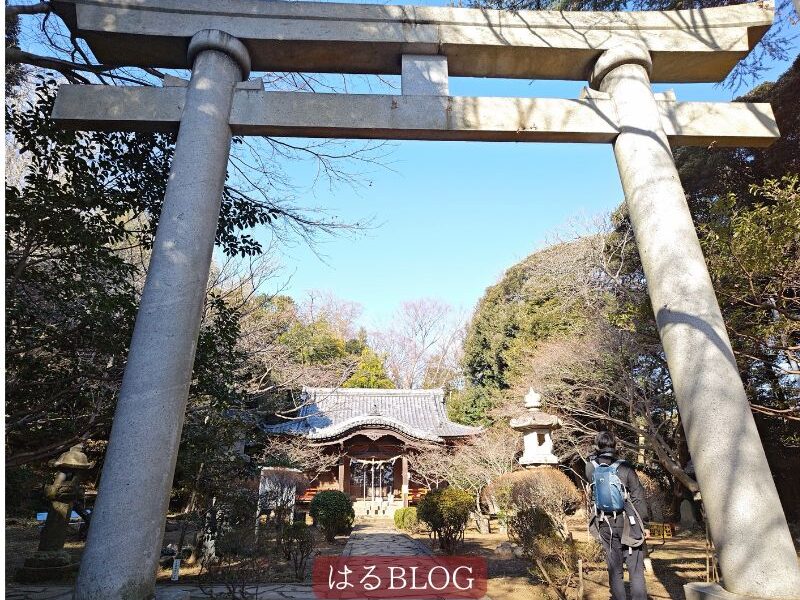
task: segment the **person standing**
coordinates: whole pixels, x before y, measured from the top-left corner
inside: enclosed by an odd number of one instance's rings
[[[646,528],[644,524],[649,518],[644,489],[633,466],[617,457],[615,436],[610,431],[600,431],[595,438],[595,453],[590,456],[586,464],[586,476],[590,484],[594,510],[590,512],[589,530],[601,543],[605,551],[612,600],[626,600],[623,576],[623,565],[627,565],[629,575],[632,600],[647,600],[644,570]]]

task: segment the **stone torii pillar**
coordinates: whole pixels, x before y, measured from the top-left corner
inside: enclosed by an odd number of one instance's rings
[[[669,145],[767,146],[780,136],[769,104],[680,102],[671,94],[653,94],[650,83],[719,81],[749,52],[773,22],[770,2],[691,10],[622,12],[504,11],[455,8],[246,0],[220,4],[205,0],[57,0],[52,8],[103,63],[194,70],[188,89],[172,82],[165,87],[61,85],[52,116],[63,127],[89,130],[178,131],[179,136],[161,221],[113,429],[97,510],[78,583],[78,598],[145,598],[150,596],[185,405],[231,134],[333,138],[613,143],[615,153],[678,403],[720,558],[725,589],[694,584],[687,589],[690,599],[734,593],[751,597],[782,599],[798,596],[800,571],[675,168]],[[369,73],[401,75],[402,94],[317,94],[265,91],[261,82],[234,85],[246,76],[250,58],[257,72]],[[590,71],[593,90],[576,99],[469,97],[449,96],[448,76],[584,80]]]
[[[620,132],[613,144],[626,201],[683,424],[704,501],[712,537],[717,548],[726,591],[752,598],[796,598],[800,593],[800,571],[791,538],[720,311],[650,83],[651,55],[645,47],[630,42],[605,51],[596,63],[590,77],[590,86],[608,94],[616,106]],[[687,600],[730,597],[717,586],[690,584],[686,586]]]
[[[187,52],[192,69],[166,192],[107,451],[98,496],[76,586],[77,600],[140,599],[152,597],[164,531],[164,525],[188,394],[231,143],[229,119],[236,84],[249,76],[250,60],[246,48],[238,39],[218,30],[202,30],[192,37]],[[125,531],[123,542],[117,532]]]

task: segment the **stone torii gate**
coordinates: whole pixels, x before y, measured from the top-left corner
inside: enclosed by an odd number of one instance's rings
[[[756,4],[698,10],[635,13],[518,11],[241,0],[53,0],[54,9],[103,63],[191,69],[190,82],[169,78],[163,88],[64,85],[59,91],[53,115],[65,128],[178,132],[176,150],[111,435],[100,490],[77,585],[78,599],[141,599],[151,597],[187,397],[232,134],[354,138],[612,143],[684,427],[720,560],[725,587],[694,584],[686,587],[688,598],[789,598],[798,596],[800,573],[792,543],[670,151],[676,145],[768,146],[779,135],[768,104],[678,102],[672,93],[653,94],[651,82],[721,81],[772,24],[772,5]],[[248,81],[250,71],[401,74],[402,95],[355,95],[266,92],[260,79]],[[448,76],[589,80],[589,86],[579,99],[490,98],[453,97],[448,94]]]

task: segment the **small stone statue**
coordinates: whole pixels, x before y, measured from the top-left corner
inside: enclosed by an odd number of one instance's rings
[[[51,551],[63,549],[68,529],[73,504],[83,497],[82,480],[85,473],[95,465],[89,462],[83,451],[83,447],[79,444],[71,447],[69,451],[62,454],[51,464],[57,471],[53,484],[44,486],[44,494],[50,505],[47,518],[40,539],[38,551]]]
[[[82,445],[78,444],[59,456],[51,465],[57,471],[53,483],[44,487],[44,495],[51,505],[41,534],[37,552],[26,560],[24,566],[16,572],[17,581],[30,582],[59,579],[74,571],[77,566],[63,549],[66,539],[73,505],[83,497],[82,481],[87,471],[93,467],[95,463],[90,463],[83,451]]]

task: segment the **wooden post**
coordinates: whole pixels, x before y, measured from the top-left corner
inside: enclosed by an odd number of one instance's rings
[[[401,460],[402,464],[402,499],[404,508],[409,506],[409,482],[408,459],[404,453]]]
[[[345,463],[343,458],[341,458],[338,467],[338,487],[339,491],[345,492]]]

